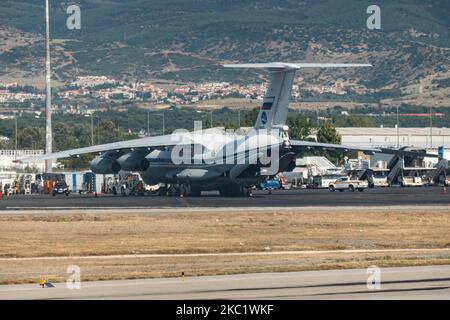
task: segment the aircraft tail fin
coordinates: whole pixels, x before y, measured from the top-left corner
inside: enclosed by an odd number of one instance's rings
[[[288,108],[291,98],[291,93],[296,71],[303,68],[332,68],[355,67],[368,67],[372,65],[368,64],[353,64],[331,63],[287,63],[276,62],[272,63],[228,64],[223,67],[230,68],[264,69],[270,72],[270,83],[265,96],[257,119],[255,124],[255,128],[262,128],[269,129],[275,126],[282,126],[286,124]]]

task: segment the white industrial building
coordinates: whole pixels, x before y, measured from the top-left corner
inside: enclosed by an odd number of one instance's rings
[[[0,150],[0,171],[11,171],[24,170],[27,166],[40,172],[43,172],[45,169],[45,161],[36,162],[32,163],[17,163],[16,160],[20,158],[27,157],[43,155],[45,150]]]

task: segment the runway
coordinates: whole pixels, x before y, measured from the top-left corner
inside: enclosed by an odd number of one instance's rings
[[[0,286],[0,299],[161,299],[165,300],[204,299],[441,299],[450,300],[450,266],[427,266],[421,267],[387,268],[381,269],[381,285],[379,290],[369,290],[367,286],[368,275],[366,269],[318,271],[278,273],[244,274],[236,275],[184,278],[157,279],[92,282],[82,282],[79,290],[69,290],[65,283],[55,284],[54,288],[41,288],[37,285],[16,285]]]
[[[338,192],[332,193],[327,190],[281,190],[275,191],[271,194],[267,191],[255,191],[252,198],[242,197],[221,197],[214,193],[207,193],[200,197],[161,197],[153,195],[139,197],[135,196],[128,197],[108,195],[100,195],[96,198],[92,195],[84,195],[72,194],[67,197],[62,195],[54,197],[49,195],[13,196],[8,200],[4,197],[0,204],[0,211],[30,209],[37,210],[60,209],[72,209],[89,208],[93,209],[112,208],[204,208],[218,207],[227,208],[231,207],[238,208],[252,207],[256,208],[275,207],[317,207],[380,206],[414,206],[418,205],[427,206],[443,206],[450,205],[450,194],[445,192],[442,187],[400,188],[393,187],[384,189],[369,189],[364,192]]]

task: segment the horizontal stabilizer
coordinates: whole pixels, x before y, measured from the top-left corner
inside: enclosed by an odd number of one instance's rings
[[[227,64],[223,66],[226,68],[237,68],[258,69],[275,70],[273,71],[282,70],[297,70],[303,68],[339,68],[362,67],[371,67],[371,64],[349,63],[291,63],[275,62],[270,63],[259,63],[237,64]]]

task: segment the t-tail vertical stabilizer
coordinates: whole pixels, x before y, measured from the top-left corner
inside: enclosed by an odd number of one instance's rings
[[[270,82],[265,97],[255,124],[255,128],[260,129],[269,129],[286,125],[288,109],[291,98],[291,93],[296,71],[302,68],[332,68],[355,67],[370,67],[370,64],[352,64],[330,63],[287,63],[275,62],[273,63],[239,64],[232,64],[224,65],[224,67],[231,68],[265,69],[270,73]]]

